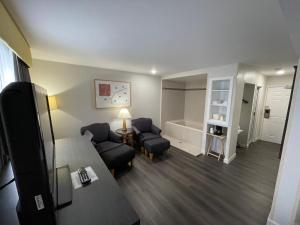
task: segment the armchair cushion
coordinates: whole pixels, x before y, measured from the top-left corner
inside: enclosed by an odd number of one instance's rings
[[[109,140],[113,142],[120,143],[122,143],[122,137],[114,132],[112,131],[110,131],[109,134]]]
[[[148,118],[140,118],[132,120],[132,126],[134,126],[138,131],[142,133],[145,132],[150,132],[151,130],[152,123],[152,119]]]
[[[96,145],[95,147],[99,154],[101,154],[105,152],[114,148],[116,148],[122,145],[121,143],[117,143],[109,141],[105,141],[101,142],[97,144]]]
[[[161,131],[161,129],[152,124],[151,128],[151,132],[157,135],[160,135]]]
[[[85,132],[87,130],[92,133],[93,137],[93,142],[97,143],[108,140],[109,139],[110,127],[108,123],[95,123],[81,128],[81,134],[82,136]]]
[[[102,158],[106,165],[109,169],[121,167],[123,165],[131,161],[135,156],[135,150],[127,145],[123,144],[120,145],[120,146],[104,152],[100,153],[101,158]]]
[[[147,133],[141,133],[139,137],[139,141],[142,145],[145,141],[155,139],[157,138],[160,138],[160,135],[154,134],[150,132],[145,132]]]

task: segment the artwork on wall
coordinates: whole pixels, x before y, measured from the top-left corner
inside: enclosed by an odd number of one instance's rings
[[[129,82],[114,81],[102,80],[95,80],[95,94],[96,108],[102,108],[123,107],[129,107],[131,104],[131,86]]]

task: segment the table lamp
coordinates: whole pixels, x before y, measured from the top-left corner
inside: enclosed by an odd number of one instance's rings
[[[122,119],[123,119],[123,124],[122,131],[126,131],[125,132],[127,131],[126,123],[126,119],[130,119],[131,118],[131,114],[129,112],[127,108],[122,108],[119,113],[118,117]]]
[[[54,110],[58,109],[56,98],[56,96],[48,96],[48,98],[49,106],[50,110]]]

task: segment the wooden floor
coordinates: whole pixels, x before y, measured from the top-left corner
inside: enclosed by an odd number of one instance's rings
[[[208,225],[265,225],[271,206],[279,162],[277,158],[279,150],[279,145],[260,141],[251,145],[249,149],[239,149],[237,152],[237,158],[229,165],[219,162],[214,158],[201,156],[197,158],[174,148],[171,149],[167,155],[155,160],[152,162],[143,155],[137,154],[133,168],[118,175],[117,180],[125,194],[140,217],[142,225],[182,225],[186,224],[193,225],[199,224]]]

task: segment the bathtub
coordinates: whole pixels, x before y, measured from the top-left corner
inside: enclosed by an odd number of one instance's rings
[[[182,120],[176,120],[172,121],[166,121],[165,123],[164,136],[168,139],[170,140],[172,146],[173,146],[191,154],[195,156],[196,156],[200,155],[203,136],[204,132],[203,131],[202,124],[197,122]]]

